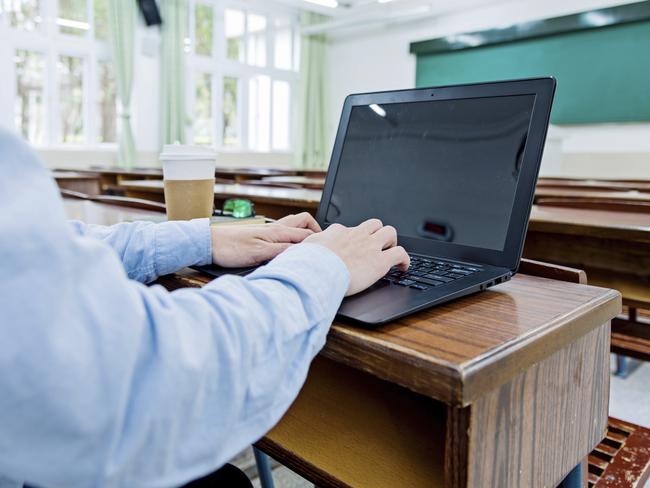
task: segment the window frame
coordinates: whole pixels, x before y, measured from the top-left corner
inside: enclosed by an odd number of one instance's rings
[[[300,51],[297,46],[299,27],[299,13],[297,9],[275,3],[268,3],[260,1],[218,0],[188,0],[188,42],[187,57],[186,101],[190,117],[194,115],[196,80],[197,74],[207,73],[211,75],[212,83],[213,145],[218,151],[232,153],[257,153],[291,154],[295,151],[297,103],[299,84],[299,73],[296,69],[299,63],[296,59]],[[262,151],[250,147],[249,132],[249,80],[256,75],[269,75],[271,90],[269,113],[269,149]],[[290,94],[288,148],[284,149],[273,149],[273,81],[284,81],[289,84]],[[223,86],[225,77],[237,78],[237,114],[239,145],[223,145]],[[266,66],[262,67],[248,64],[248,14],[258,14],[266,17]],[[228,8],[244,12],[245,26],[243,38],[243,63],[227,58],[227,46],[225,34],[225,12]],[[195,53],[195,13],[197,5],[207,5],[213,8],[212,56],[206,56]],[[290,20],[291,32],[292,60],[290,69],[280,69],[275,67],[275,19],[287,16]],[[187,138],[191,143],[194,139],[193,125],[188,125]]]
[[[24,50],[44,55],[43,94],[43,142],[29,142],[39,149],[117,149],[118,142],[99,142],[100,126],[96,105],[99,99],[99,63],[108,61],[112,58],[108,41],[95,38],[94,13],[93,0],[86,0],[86,13],[89,29],[81,36],[62,33],[57,22],[59,0],[40,0],[42,22],[38,30],[26,31],[10,26],[8,15],[0,1],[0,59],[5,60],[4,71],[7,75],[9,82],[4,90],[0,89],[0,100],[7,102],[10,108],[0,120],[0,124],[15,130],[16,76],[14,57],[17,50]],[[83,61],[83,89],[82,103],[83,143],[63,142],[59,140],[60,119],[59,82],[57,63],[60,56],[80,57]],[[116,114],[119,114],[119,105],[116,100]]]

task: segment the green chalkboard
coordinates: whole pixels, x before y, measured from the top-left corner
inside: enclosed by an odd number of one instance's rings
[[[448,50],[444,52],[426,52],[426,48],[410,47],[417,54],[416,83],[418,87],[541,76],[555,76],[558,83],[551,121],[557,124],[650,121],[650,20],[561,33],[556,35],[490,44],[478,47]]]

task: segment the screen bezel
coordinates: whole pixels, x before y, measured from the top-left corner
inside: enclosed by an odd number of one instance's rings
[[[546,137],[556,82],[553,77],[425,88],[349,95],[344,103],[322,196],[317,213],[317,220],[324,229],[327,225],[325,219],[337,173],[352,108],[356,106],[366,106],[374,103],[379,105],[383,104],[443,100],[496,97],[519,95],[533,95],[534,99],[528,136],[524,152],[519,180],[517,184],[511,217],[503,250],[493,250],[421,238],[398,235],[399,243],[410,252],[433,255],[493,265],[516,271],[522,254],[524,240],[534,196],[534,191]]]

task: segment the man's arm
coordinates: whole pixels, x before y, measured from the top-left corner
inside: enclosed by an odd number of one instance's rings
[[[159,276],[171,273],[188,266],[210,264],[212,260],[211,253],[211,236],[209,219],[197,219],[190,221],[177,221],[160,223],[140,222],[122,223],[110,226],[92,225],[77,221],[70,221],[71,228],[79,235],[90,237],[104,241],[118,254],[129,278],[145,283],[151,282]]]
[[[26,146],[0,132],[0,226],[3,230],[0,246],[3,279],[0,284],[0,473],[7,477],[49,487],[175,487],[217,468],[245,446],[258,439],[276,423],[295,398],[305,378],[311,360],[324,343],[329,326],[344,292],[366,287],[395,264],[407,265],[407,256],[395,253],[394,232],[374,221],[350,230],[339,227],[311,236],[312,244],[296,245],[248,277],[223,277],[200,289],[184,289],[170,293],[158,286],[149,288],[128,278],[115,252],[103,241],[75,234],[67,224],[56,188]],[[355,270],[351,280],[347,269]]]
[[[272,263],[246,278],[228,277],[214,281],[202,289],[186,289],[170,293],[158,286],[150,288],[127,278],[117,254],[103,241],[75,234],[67,224],[54,185],[21,143],[8,159],[7,144],[16,142],[0,135],[2,178],[0,182],[0,224],[3,230],[0,251],[4,279],[0,281],[0,463],[0,474],[39,486],[66,487],[120,486],[125,487],[179,486],[220,466],[245,446],[255,441],[275,424],[294,399],[305,378],[310,361],[323,344],[334,313],[348,285],[348,272],[338,256],[321,246],[305,244],[288,250]]]

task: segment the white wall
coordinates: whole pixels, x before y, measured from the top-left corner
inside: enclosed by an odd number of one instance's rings
[[[398,25],[391,25],[355,33],[331,33],[328,55],[328,95],[330,110],[328,128],[333,139],[344,99],[350,93],[414,87],[415,83],[415,57],[409,54],[410,42],[446,36],[450,34],[476,31],[544,18],[553,17],[631,2],[617,0],[521,0],[517,1],[495,1],[460,12]],[[634,124],[606,124],[590,126],[562,126],[554,133],[562,139],[562,159],[554,165],[545,163],[542,173],[588,177],[650,178],[650,123]]]

